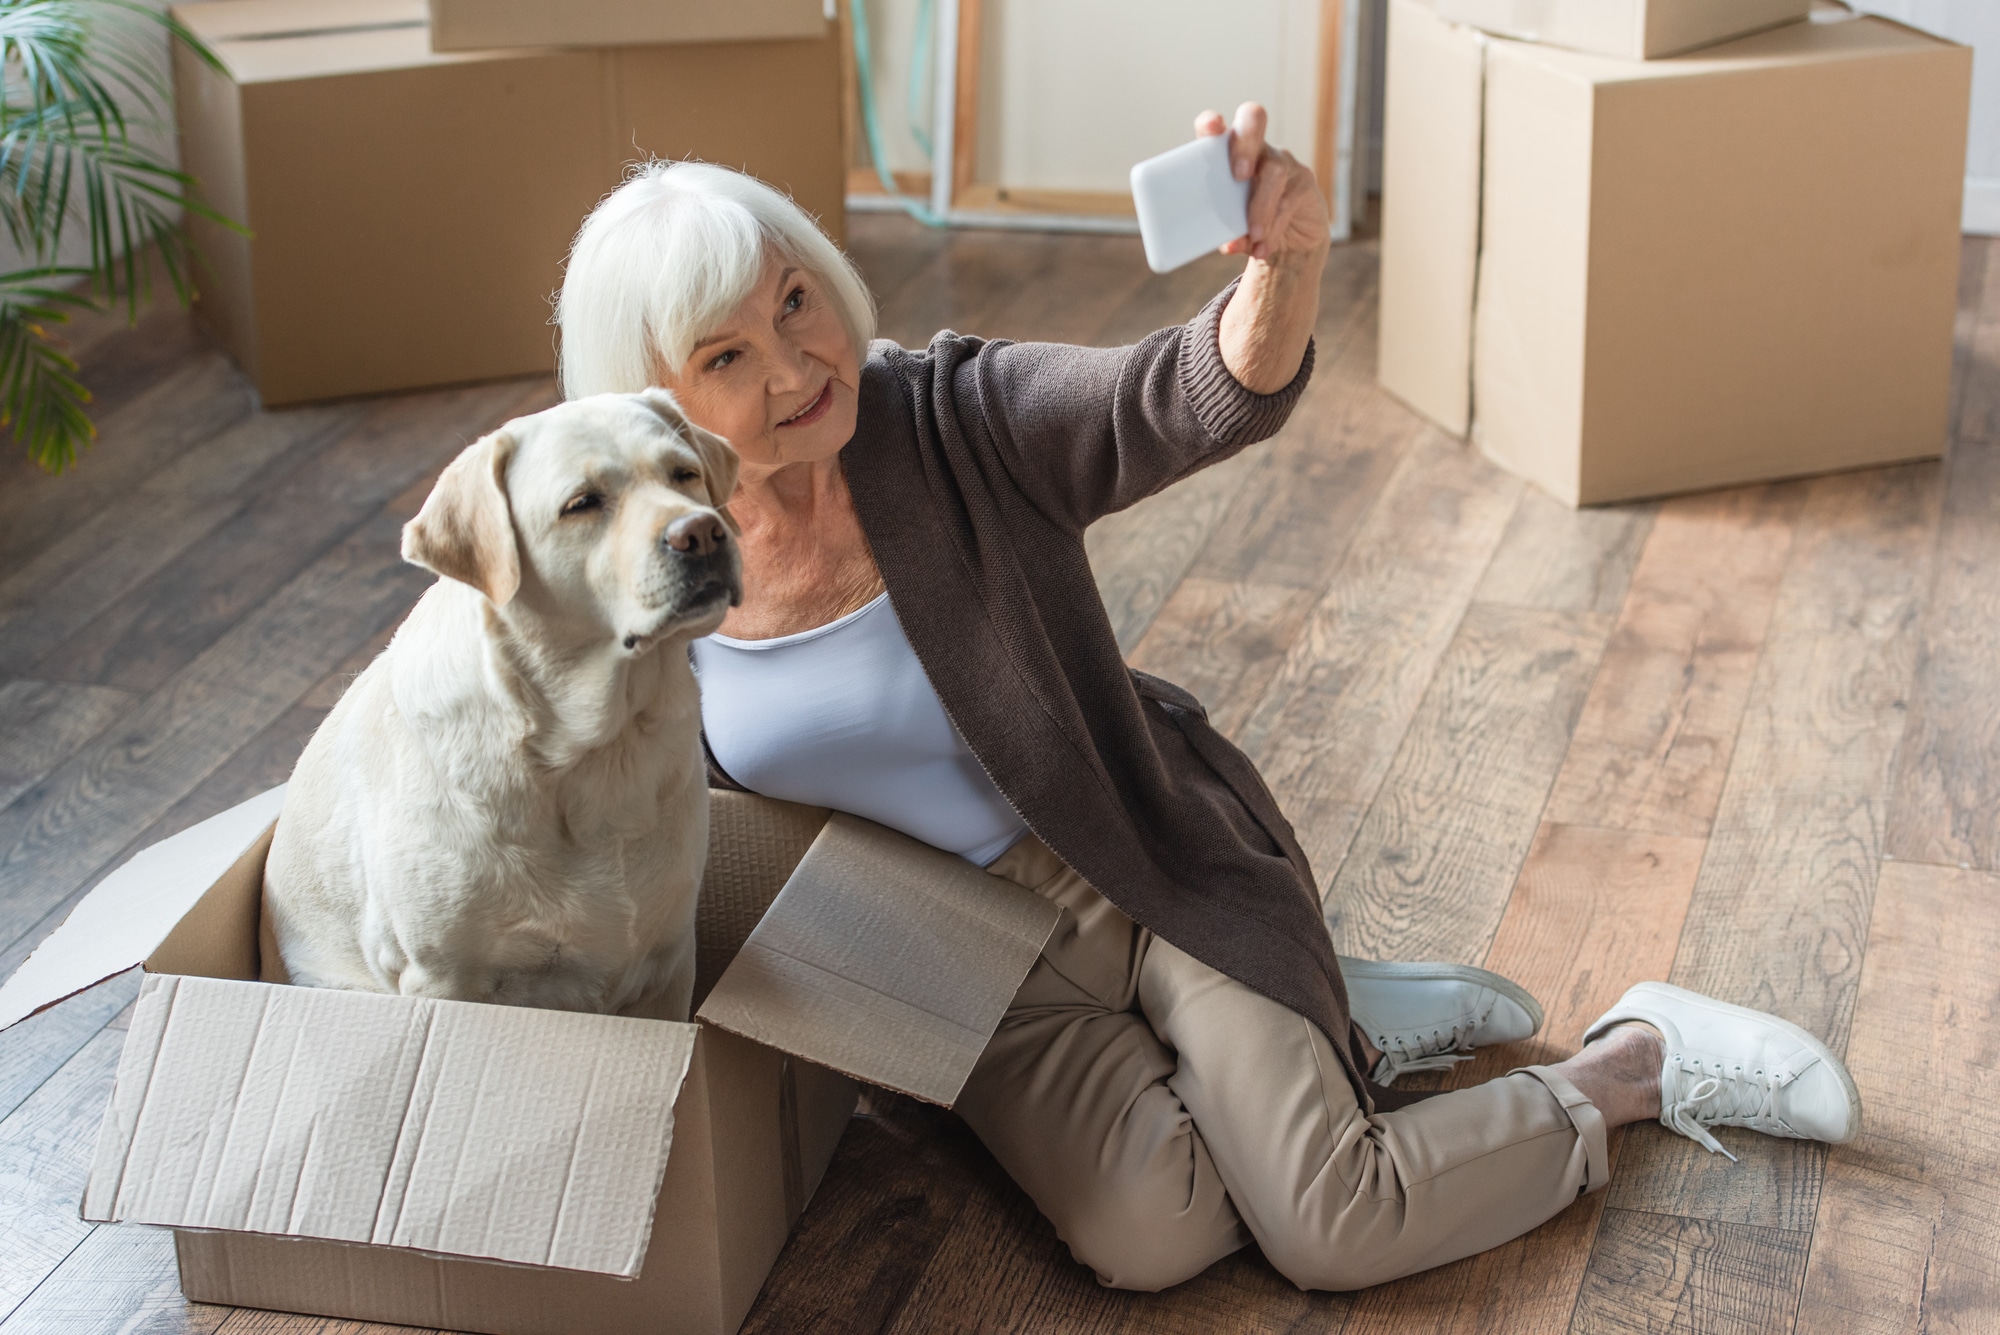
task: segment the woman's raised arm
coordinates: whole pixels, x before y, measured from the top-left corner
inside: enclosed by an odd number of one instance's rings
[[[1248,207],[1249,233],[1223,247],[1224,253],[1249,255],[1244,277],[1220,324],[1219,342],[1224,364],[1239,383],[1259,394],[1273,393],[1290,383],[1299,370],[1317,318],[1320,277],[1329,246],[1329,214],[1324,196],[1310,169],[1286,152],[1265,143],[1267,116],[1263,106],[1247,102],[1236,110],[1231,157],[1236,178],[1253,181]],[[1197,137],[1210,137],[1230,130],[1218,113],[1209,110],[1196,119]]]

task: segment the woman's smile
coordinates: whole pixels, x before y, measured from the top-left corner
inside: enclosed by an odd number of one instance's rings
[[[793,415],[777,424],[780,428],[811,425],[824,417],[833,404],[833,377],[829,377],[818,393],[808,404]]]

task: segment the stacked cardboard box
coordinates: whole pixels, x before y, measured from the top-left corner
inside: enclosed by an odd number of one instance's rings
[[[183,1291],[194,1300],[497,1335],[727,1335],[738,1328],[830,1159],[855,1101],[855,1078],[949,1105],[1057,922],[1056,906],[970,864],[864,821],[741,794],[715,793],[698,931],[697,1024],[284,986],[260,938],[261,875],[284,790],[276,789],[144,851],[103,881],[0,990],[0,1029],[138,962],[146,975],[85,1189],[84,1217],[174,1228]]]
[[[619,27],[618,6],[437,0],[443,22],[497,40],[487,50],[440,49],[424,0],[213,0],[174,11],[222,60],[218,70],[181,48],[174,64],[183,160],[219,211],[248,227],[248,235],[196,220],[189,228],[201,261],[198,312],[272,405],[551,370],[555,352],[550,303],[569,244],[584,217],[635,159],[693,157],[745,169],[789,192],[840,241],[843,231],[839,64],[835,40],[815,1],[765,0],[750,6],[625,6],[651,26]],[[562,47],[501,42],[517,9],[542,21],[518,37],[574,33]],[[700,40],[661,40],[690,14],[686,35]]]
[[[1683,43],[1704,33],[1689,17],[1728,20],[1708,36],[1770,23],[1774,8],[1716,0],[1438,0],[1391,0],[1385,155],[1379,376],[1385,388],[1570,504],[1608,502],[1938,455],[1945,441],[1971,52],[1888,21],[1833,10],[1664,60],[1616,57],[1491,36],[1442,16],[1534,7],[1539,28],[1574,42]]]

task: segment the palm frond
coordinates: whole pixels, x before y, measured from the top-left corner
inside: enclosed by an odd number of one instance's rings
[[[79,378],[75,361],[65,352],[50,327],[67,323],[71,311],[92,305],[90,297],[77,283],[91,272],[83,269],[51,266],[0,274],[0,425],[9,428],[35,463],[52,472],[62,471],[97,434],[85,408],[92,397]]]
[[[134,130],[165,128],[171,108],[172,88],[149,42],[161,31],[215,69],[222,64],[179,20],[139,0],[0,0],[0,229],[36,267],[0,277],[0,420],[43,466],[61,469],[94,434],[83,407],[89,399],[73,363],[46,331],[72,308],[116,301],[134,321],[151,288],[154,264],[160,266],[182,305],[193,299],[193,257],[180,224],[184,214],[243,230],[203,201],[193,179],[134,138]],[[89,241],[88,266],[61,268],[57,261],[65,239],[79,229]]]

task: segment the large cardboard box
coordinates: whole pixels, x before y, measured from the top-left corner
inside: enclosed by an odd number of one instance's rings
[[[284,790],[278,789],[145,850],[105,880],[0,991],[0,1028],[143,959],[146,974],[85,1190],[85,1218],[173,1227],[184,1293],[202,1301],[501,1335],[725,1335],[736,1330],[829,1161],[855,1100],[854,1077],[949,1105],[1058,919],[1056,906],[962,861],[861,820],[738,794],[716,794],[698,934],[700,1022],[692,1024],[288,987],[260,955],[261,873]]]
[[[1437,0],[1438,14],[1449,21],[1471,25],[1502,36],[1630,59],[1658,58],[1683,53],[1769,27],[1806,18],[1813,0]]]
[[[1497,39],[1445,22],[1421,0],[1391,0],[1378,375],[1386,388],[1454,433],[1470,435],[1488,455],[1572,504],[1615,501],[1939,455],[1945,441],[1971,51],[1881,19],[1800,22],[1672,60],[1628,61]]]
[[[828,15],[822,0],[642,0],[429,0],[432,48],[443,53],[514,47],[598,46],[823,37]]]
[[[174,70],[183,162],[222,213],[248,225],[250,237],[195,219],[189,229],[200,260],[198,312],[272,405],[552,370],[555,352],[550,303],[570,243],[585,216],[635,159],[695,157],[747,170],[787,191],[839,241],[844,231],[839,52],[827,31],[809,40],[451,54],[431,51],[424,0],[213,0],[174,11],[222,59],[226,74],[178,49]]]

